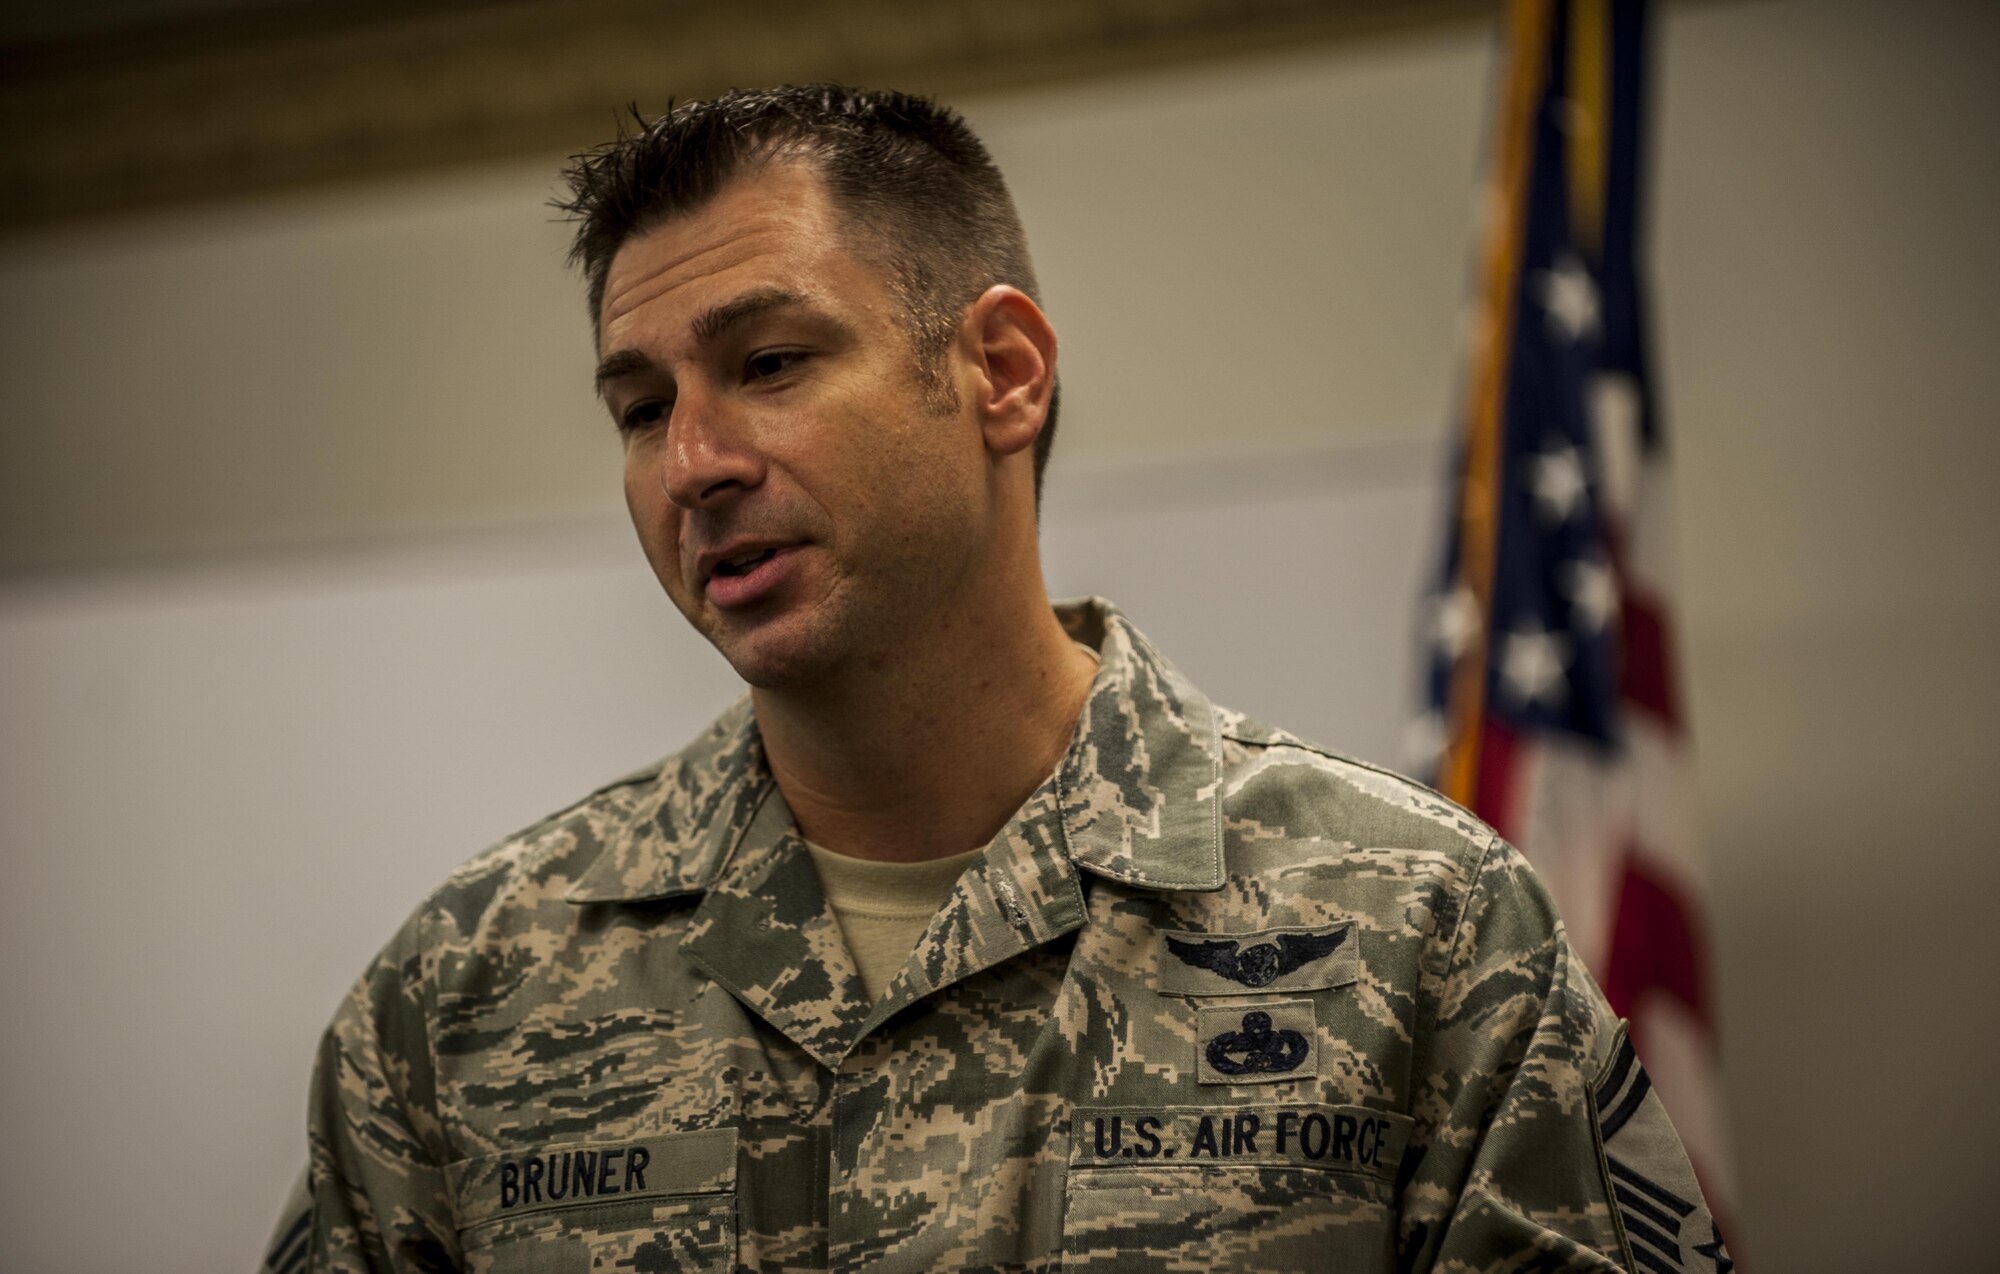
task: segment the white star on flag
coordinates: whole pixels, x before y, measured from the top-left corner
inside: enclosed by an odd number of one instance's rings
[[[1565,252],[1552,268],[1539,272],[1536,280],[1538,292],[1548,316],[1550,330],[1573,342],[1598,333],[1600,322],[1600,303],[1596,288],[1581,260],[1573,253]]]
[[[1468,587],[1460,585],[1449,593],[1435,598],[1430,637],[1450,660],[1457,660],[1481,634],[1482,621],[1478,602]]]
[[[1529,482],[1539,507],[1552,522],[1558,525],[1566,521],[1574,514],[1586,491],[1586,480],[1580,455],[1575,447],[1566,445],[1534,457]]]
[[[1583,558],[1564,564],[1563,574],[1566,591],[1582,629],[1593,635],[1602,631],[1616,612],[1618,605],[1618,592],[1614,573],[1605,562],[1592,558]]]
[[[1501,679],[1506,687],[1523,706],[1545,701],[1552,706],[1561,703],[1566,694],[1564,667],[1568,656],[1567,644],[1560,636],[1543,630],[1531,620],[1528,628],[1507,632],[1502,656]]]

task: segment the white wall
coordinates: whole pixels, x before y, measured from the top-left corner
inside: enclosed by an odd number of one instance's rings
[[[1991,484],[2000,467],[2000,244],[1992,229],[2000,188],[1992,141],[2000,100],[1988,57],[2000,45],[2000,5],[1711,5],[1676,11],[1665,27],[1657,261],[1668,406],[1679,443],[1681,572],[1724,995],[1723,1017],[1753,1269],[1982,1269],[1994,1263],[1983,1219],[1984,1143],[2000,1134],[2000,1096],[1983,1073],[2000,1035],[1987,902],[2000,882],[1990,775],[2000,760],[2000,679],[1993,662],[2000,582],[1991,560],[2000,530]]]
[[[731,693],[726,668],[684,633],[617,528],[613,445],[582,387],[590,356],[545,199],[546,164],[42,233],[0,244],[0,500],[11,561],[123,561],[0,583],[0,954],[13,974],[0,992],[1,1255],[10,1268],[199,1270],[249,1262],[303,1143],[299,1107],[312,1041],[342,988],[425,887],[482,844],[680,741]],[[1744,1252],[1760,1271],[1976,1268],[1984,1255],[1981,1144],[2000,1134],[2000,1098],[1980,1070],[1997,1040],[1984,902],[2000,884],[1987,775],[2000,759],[2000,679],[1992,670],[2000,518],[1986,489],[2000,461],[2000,247],[1992,234],[1995,7],[1778,1],[1672,5],[1663,16],[1656,259],[1664,388],[1680,466],[1681,584],[1739,1157]],[[966,102],[1017,187],[1064,343],[1067,406],[1046,532],[1054,585],[1112,593],[1216,697],[1368,755],[1390,756],[1402,720],[1415,573],[1428,548],[1488,77],[1484,29],[1446,26],[1297,53]],[[107,1207],[104,1164],[133,1165]],[[200,553],[145,567],[146,549]]]

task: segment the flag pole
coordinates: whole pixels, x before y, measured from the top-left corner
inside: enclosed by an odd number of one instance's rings
[[[1494,174],[1483,213],[1485,233],[1480,272],[1479,305],[1471,341],[1472,369],[1458,519],[1460,577],[1456,585],[1470,597],[1479,618],[1481,639],[1468,643],[1452,670],[1447,723],[1448,750],[1439,785],[1446,795],[1469,807],[1475,803],[1483,718],[1496,550],[1504,390],[1512,349],[1516,291],[1519,286],[1534,139],[1534,121],[1549,50],[1554,0],[1512,0],[1507,9],[1509,62],[1494,153]]]

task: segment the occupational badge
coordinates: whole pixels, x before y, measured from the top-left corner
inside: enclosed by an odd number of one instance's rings
[[[1313,1003],[1309,1000],[1284,1000],[1249,1006],[1238,1004],[1197,1008],[1196,1067],[1198,1081],[1210,1084],[1241,1084],[1317,1077],[1319,1048]]]
[[[1277,929],[1241,934],[1164,932],[1159,989],[1170,994],[1199,995],[1240,994],[1245,990],[1278,992],[1325,989],[1355,981],[1359,973],[1357,926],[1350,922],[1329,926]]]

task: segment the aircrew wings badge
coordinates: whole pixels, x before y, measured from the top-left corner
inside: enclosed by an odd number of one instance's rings
[[[1329,926],[1277,929],[1241,934],[1163,932],[1164,948],[1160,962],[1160,989],[1168,994],[1197,995],[1243,994],[1244,990],[1282,992],[1323,989],[1356,981],[1359,971],[1358,940],[1353,922]]]

